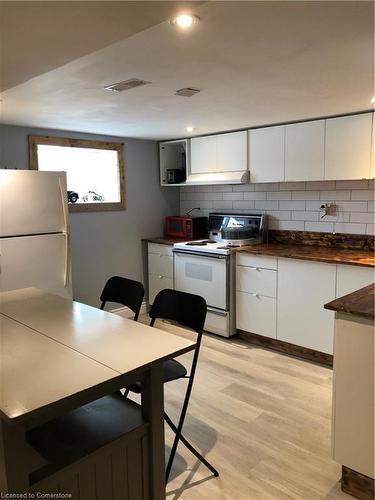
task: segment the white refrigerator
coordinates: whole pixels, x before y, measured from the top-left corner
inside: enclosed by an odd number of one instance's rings
[[[66,178],[65,172],[50,172],[26,170],[0,170],[0,292],[29,287],[36,287],[68,298],[72,297],[69,231],[69,218],[67,201]]]

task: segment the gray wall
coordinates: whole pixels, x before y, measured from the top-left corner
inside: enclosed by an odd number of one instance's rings
[[[0,125],[0,167],[24,169],[28,167],[28,134],[34,134],[98,140],[119,141],[125,143],[125,166],[127,207],[125,211],[109,212],[75,213],[70,214],[72,253],[72,271],[74,299],[96,306],[99,302],[98,298],[105,282],[111,275],[121,275],[134,279],[144,281],[144,271],[141,239],[161,235],[163,228],[163,219],[165,215],[179,213],[179,189],[159,187],[158,152],[157,142],[62,131]]]

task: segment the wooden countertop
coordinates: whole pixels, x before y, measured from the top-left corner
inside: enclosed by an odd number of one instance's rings
[[[282,257],[330,263],[337,263],[370,267],[375,267],[375,257],[373,252],[365,250],[349,249],[309,245],[272,243],[266,244],[244,246],[237,249],[237,252],[243,252],[253,254],[259,254]]]
[[[324,305],[325,309],[336,311],[371,319],[375,319],[375,306],[374,302],[375,284],[371,284],[359,290],[330,302]]]

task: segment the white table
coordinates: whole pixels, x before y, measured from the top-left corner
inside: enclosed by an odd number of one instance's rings
[[[165,498],[164,469],[164,442],[162,360],[173,358],[194,349],[195,344],[172,334],[33,288],[0,293],[0,438],[0,491],[24,491],[28,489],[31,463],[38,457],[29,457],[24,448],[25,434],[27,430],[113,392],[138,380],[142,380],[142,415],[150,423],[149,442],[150,488],[151,499]]]

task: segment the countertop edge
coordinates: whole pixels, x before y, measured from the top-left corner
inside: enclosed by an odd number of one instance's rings
[[[375,308],[374,303],[375,297],[373,294],[375,290],[375,283],[374,283],[356,291],[334,300],[324,305],[325,309],[350,315],[375,320]]]

